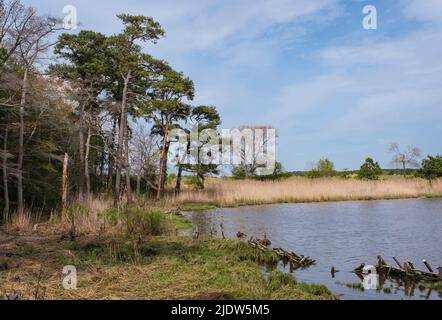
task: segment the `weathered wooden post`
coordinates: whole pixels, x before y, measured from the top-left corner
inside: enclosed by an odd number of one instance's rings
[[[195,227],[195,229],[193,239],[195,240],[199,240],[200,236],[199,228],[197,224]]]
[[[62,207],[62,211],[64,211],[67,207],[68,184],[68,165],[69,157],[67,153],[65,153],[63,162],[62,181],[62,204],[61,202]]]
[[[387,266],[387,264],[383,258],[383,257],[379,255],[377,258],[378,260],[378,266],[381,268]]]
[[[424,259],[423,262],[424,264],[431,273],[434,273],[433,269],[431,267],[428,262]]]
[[[415,270],[414,264],[411,262],[409,261],[407,262],[409,266],[410,266],[412,270]]]
[[[220,225],[222,237],[223,240],[227,239],[225,237],[224,228],[224,224],[222,221]]]
[[[403,269],[403,267],[399,261],[396,257],[393,257],[393,259],[399,267],[401,269]]]

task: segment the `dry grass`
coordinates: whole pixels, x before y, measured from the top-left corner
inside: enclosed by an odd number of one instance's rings
[[[84,237],[74,243],[51,236],[2,236],[0,231],[0,252],[8,253],[5,258],[0,258],[8,264],[8,269],[0,272],[0,294],[15,293],[22,299],[52,300],[57,299],[92,299],[107,300],[130,299],[283,299],[336,299],[324,286],[308,286],[291,281],[286,281],[289,276],[275,275],[269,284],[259,269],[254,257],[262,252],[238,241],[224,241],[209,239],[197,241],[184,237],[151,237],[135,242],[127,238],[103,237]],[[75,265],[78,273],[78,290],[66,290],[62,287],[63,271],[64,265]]]
[[[29,209],[22,214],[13,214],[8,224],[0,226],[7,231],[16,234],[28,233],[44,235],[44,234],[57,235],[68,235],[72,229],[72,220],[74,221],[76,232],[78,237],[85,236],[96,235],[116,236],[132,232],[135,227],[140,233],[149,234],[150,232],[157,233],[159,229],[162,234],[176,234],[177,230],[191,228],[191,224],[184,218],[180,216],[179,212],[173,208],[158,207],[152,203],[142,204],[119,211],[113,208],[113,201],[102,196],[98,196],[87,203],[75,203],[63,212],[54,212],[49,216],[43,216],[41,212],[37,213],[32,213]]]
[[[430,185],[426,180],[414,178],[393,178],[376,181],[364,181],[353,179],[326,178],[322,179],[311,179],[294,177],[289,179],[274,181],[237,180],[225,179],[209,179],[205,190],[199,191],[186,190],[179,196],[175,198],[170,198],[170,201],[180,204],[195,203],[214,204],[220,206],[231,206],[260,204],[285,203],[360,200],[372,200],[429,197],[442,196],[442,179],[435,181]]]

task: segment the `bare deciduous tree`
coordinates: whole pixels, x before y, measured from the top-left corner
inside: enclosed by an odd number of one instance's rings
[[[17,48],[18,59],[21,61],[23,68],[23,73],[20,106],[19,111],[19,139],[18,160],[17,164],[19,172],[17,178],[17,210],[20,215],[24,212],[23,189],[23,176],[22,172],[24,152],[24,125],[25,108],[27,101],[27,96],[29,92],[29,73],[31,69],[38,61],[40,55],[46,52],[53,44],[46,41],[47,37],[52,33],[56,31],[56,28],[59,22],[56,18],[50,17],[41,17],[37,15],[33,8],[28,8],[24,10],[28,18],[24,26],[20,26],[18,33],[21,39]]]
[[[270,141],[270,138],[268,134],[269,130],[276,130],[271,126],[267,125],[255,126],[249,126],[243,125],[237,129],[243,133],[250,129],[251,141],[246,141],[247,138],[244,138],[241,142],[241,152],[240,156],[241,164],[233,169],[236,171],[240,171],[246,178],[250,178],[256,175],[258,170],[264,166],[260,161],[260,157],[264,154],[267,147]],[[261,135],[254,134],[252,133],[257,130],[261,130],[263,134]]]
[[[407,167],[419,167],[419,163],[418,161],[421,156],[421,150],[417,147],[413,146],[409,146],[405,152],[402,152],[398,144],[399,143],[391,143],[389,151],[395,155],[392,160],[392,164],[402,167],[403,171],[404,177],[406,176],[406,171]]]
[[[132,151],[132,159],[136,172],[137,181],[136,192],[139,198],[141,191],[141,184],[143,177],[149,187],[156,189],[156,186],[150,182],[150,178],[154,181],[156,173],[156,164],[158,163],[160,156],[160,151],[158,147],[158,139],[154,136],[141,124],[139,124],[133,134],[133,137],[131,141]]]

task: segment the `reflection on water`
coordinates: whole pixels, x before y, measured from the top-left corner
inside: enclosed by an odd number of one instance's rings
[[[420,199],[416,200],[345,202],[306,204],[289,204],[228,209],[221,209],[191,214],[193,223],[199,226],[200,233],[208,235],[215,232],[220,236],[220,224],[224,225],[226,238],[235,238],[238,230],[250,236],[262,238],[266,233],[275,247],[280,247],[290,251],[298,252],[316,259],[318,264],[307,269],[296,269],[293,265],[280,263],[272,266],[265,266],[268,272],[275,268],[294,273],[299,281],[322,283],[326,285],[336,294],[340,294],[342,299],[442,299],[438,293],[419,284],[401,279],[393,279],[380,275],[367,279],[359,277],[351,271],[362,263],[374,263],[378,254],[386,257],[387,262],[393,263],[391,257],[396,256],[401,259],[414,262],[419,268],[424,257],[435,266],[442,263],[442,199]],[[340,271],[333,275],[330,271],[333,266]]]

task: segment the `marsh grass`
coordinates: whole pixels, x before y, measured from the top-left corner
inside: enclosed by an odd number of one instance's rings
[[[421,291],[428,290],[433,290],[437,292],[440,298],[441,297],[442,299],[442,281],[436,281],[438,282],[427,283],[420,286],[423,286],[419,288]]]
[[[326,178],[312,179],[297,177],[274,181],[220,179],[213,178],[208,180],[205,190],[185,190],[177,197],[172,196],[168,199],[170,203],[174,203],[192,208],[192,204],[198,204],[197,208],[204,205],[224,207],[232,207],[244,205],[254,205],[278,203],[289,203],[335,201],[394,199],[428,197],[438,197],[442,195],[442,179],[429,183],[425,180],[416,178],[390,178],[377,181],[370,181],[354,179]]]
[[[166,208],[155,206],[149,203],[137,206],[126,207],[122,210],[118,210],[112,207],[112,201],[100,197],[91,200],[88,204],[78,203],[74,203],[68,208],[61,212],[54,213],[49,217],[45,217],[41,212],[33,213],[27,210],[23,215],[14,214],[10,222],[0,227],[12,232],[25,233],[30,232],[48,234],[68,234],[72,226],[72,220],[74,222],[78,236],[87,235],[117,236],[123,234],[129,234],[133,236],[144,236],[175,235],[178,230],[188,229],[192,227],[191,221],[186,218],[175,208]]]
[[[349,283],[345,284],[346,287],[352,289],[362,291],[362,292],[366,290],[365,289],[362,283],[358,282],[360,283]]]

